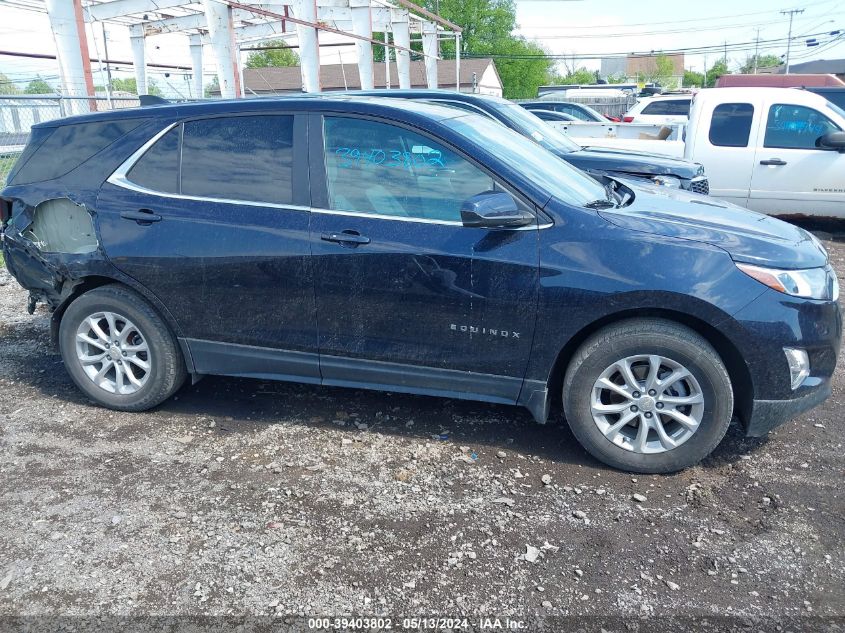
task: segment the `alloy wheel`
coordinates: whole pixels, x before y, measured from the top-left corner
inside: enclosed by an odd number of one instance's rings
[[[591,394],[591,412],[593,420],[604,436],[619,447],[637,453],[650,454],[667,452],[689,440],[699,428],[704,411],[704,396],[698,381],[686,367],[671,359],[657,354],[631,356],[618,360],[603,371],[595,382]]]
[[[76,350],[77,358],[84,372],[97,386],[110,393],[121,395],[130,395],[144,387],[150,377],[151,369],[151,360],[149,346],[137,326],[124,316],[113,312],[97,312],[82,320],[76,332]]]

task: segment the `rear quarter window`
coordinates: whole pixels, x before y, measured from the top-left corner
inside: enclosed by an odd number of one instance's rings
[[[127,179],[140,186],[150,190],[168,193],[179,193],[179,148],[181,129],[181,124],[172,129],[159,139],[150,147],[128,172]]]
[[[745,103],[726,103],[717,105],[713,112],[709,134],[710,143],[715,146],[730,147],[747,147],[748,145],[754,112],[753,105]]]
[[[55,128],[20,167],[14,172],[12,184],[25,184],[50,180],[60,177],[68,173],[143,123],[146,119],[122,119],[124,120],[104,121],[66,125]]]

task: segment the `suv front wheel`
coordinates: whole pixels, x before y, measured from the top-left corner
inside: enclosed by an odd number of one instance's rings
[[[177,341],[163,320],[145,300],[128,288],[118,285],[107,285],[89,291],[74,300],[67,308],[61,319],[59,331],[59,345],[64,363],[76,385],[94,401],[108,408],[125,411],[142,411],[156,406],[176,392],[186,379],[186,367]]]
[[[565,416],[574,435],[594,457],[616,468],[643,473],[663,473],[676,471],[695,464],[709,454],[719,443],[727,431],[733,412],[733,394],[729,375],[716,350],[699,334],[677,323],[660,319],[638,319],[618,323],[597,332],[582,345],[571,360],[564,379],[563,398]]]

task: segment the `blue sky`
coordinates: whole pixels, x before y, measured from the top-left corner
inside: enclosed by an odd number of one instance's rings
[[[793,35],[845,30],[845,0],[812,0],[792,5],[784,0],[710,0],[706,2],[607,0],[516,0],[517,16],[521,34],[536,39],[551,52],[569,57],[696,47],[721,47],[724,43],[751,42],[759,35],[761,40],[786,40],[789,19],[780,13],[781,9],[804,8],[804,13],[794,17]],[[56,53],[46,14],[9,8],[0,2],[0,49],[40,53]],[[176,34],[149,38],[147,47],[148,61],[153,62],[190,65],[187,37]],[[17,81],[25,82],[39,73],[54,84],[58,75],[55,62],[0,56],[0,71]],[[845,57],[845,35],[832,45],[807,48],[802,39],[793,42],[792,62]],[[128,33],[122,26],[106,25],[109,55],[112,59],[131,60]],[[151,76],[170,94],[186,91],[188,82],[180,75],[152,72]],[[326,49],[322,62],[355,61],[354,48]],[[99,24],[88,34],[92,58],[103,52],[102,28]],[[704,61],[704,54],[686,55],[686,67],[701,71]],[[784,42],[761,45],[760,52],[781,55],[787,50]],[[752,52],[728,50],[732,68],[737,66]],[[568,59],[566,63],[598,69],[599,60]],[[708,53],[708,66],[724,52],[715,49]],[[206,54],[206,74],[209,82],[214,65]],[[131,76],[131,67],[125,66],[114,73],[118,76]],[[92,66],[97,84],[101,82],[97,63]],[[823,44],[831,37],[818,37]]]

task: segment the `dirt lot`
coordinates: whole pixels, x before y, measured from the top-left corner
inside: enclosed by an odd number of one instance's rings
[[[388,615],[392,616],[449,615],[510,617],[536,623],[546,616],[728,616],[794,618],[810,630],[844,623],[809,616],[845,616],[845,450],[842,419],[845,376],[840,367],[830,401],[761,440],[744,439],[735,425],[713,457],[698,467],[672,476],[634,476],[607,469],[580,449],[564,424],[535,425],[526,411],[503,406],[248,380],[206,378],[150,414],[121,414],[91,406],[73,386],[49,341],[47,313],[25,314],[26,293],[3,270],[0,283],[0,616],[44,615]],[[835,264],[845,273],[845,243],[827,242]]]

